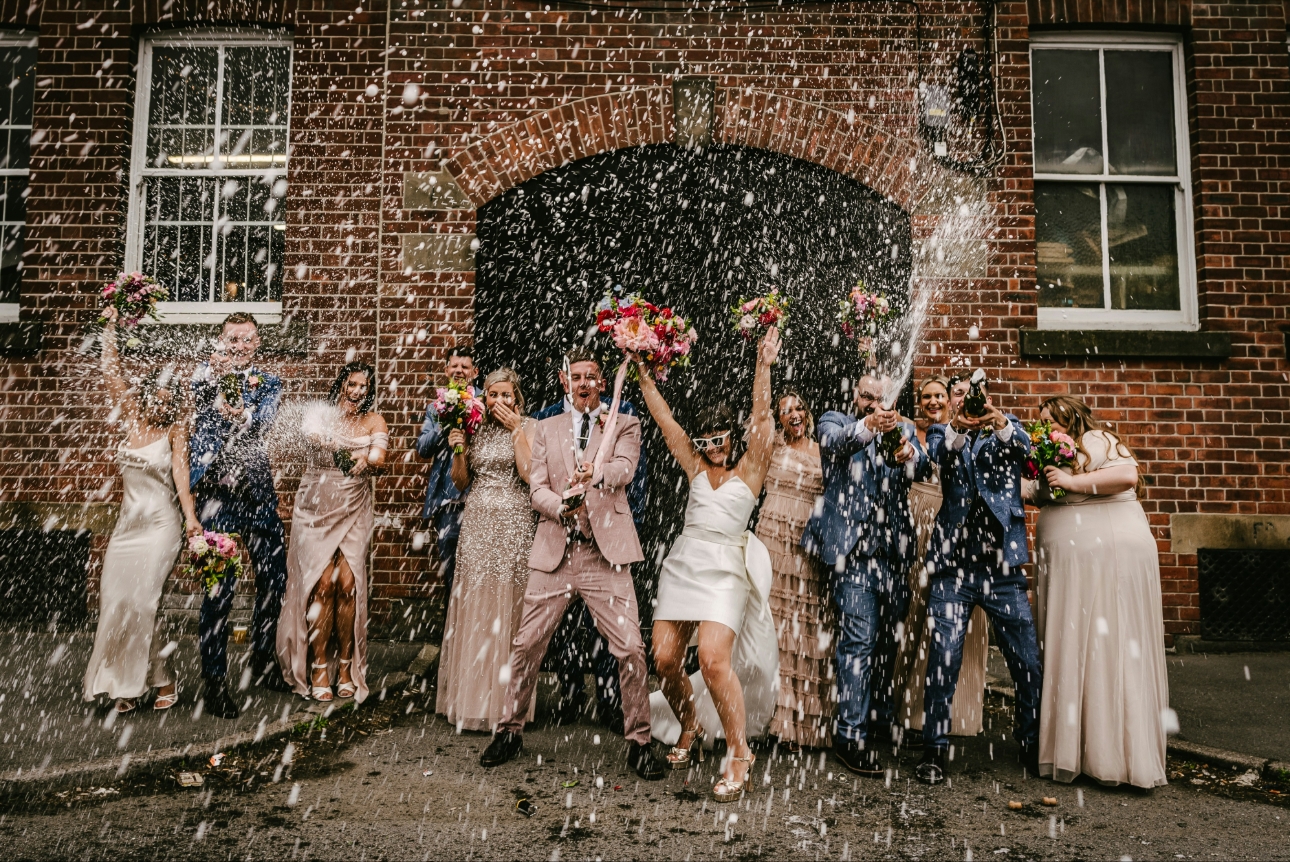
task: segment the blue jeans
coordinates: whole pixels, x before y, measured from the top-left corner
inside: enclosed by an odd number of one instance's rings
[[[1042,677],[1042,670],[1025,577],[1020,571],[1002,575],[992,564],[981,562],[956,571],[940,573],[932,579],[928,605],[928,618],[933,628],[925,679],[923,741],[927,749],[945,749],[949,746],[950,711],[961,665],[966,628],[974,606],[982,606],[992,623],[1016,689],[1014,738],[1026,748],[1037,745]]]
[[[838,638],[836,654],[839,702],[835,744],[857,743],[865,740],[869,722],[890,726],[893,720],[893,672],[897,646],[896,627],[905,618],[910,596],[903,562],[853,552],[847,559],[845,570],[834,580],[833,593],[838,615]]]
[[[248,552],[255,577],[256,592],[251,634],[251,651],[260,661],[276,660],[276,634],[287,578],[284,526],[273,505],[251,506],[230,496],[198,493],[195,504],[202,526],[208,530],[238,533]],[[229,577],[222,581],[213,595],[205,595],[199,614],[199,648],[204,678],[222,681],[227,675],[227,619],[232,608],[237,579]]]

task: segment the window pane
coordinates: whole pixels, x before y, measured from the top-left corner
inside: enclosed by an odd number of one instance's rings
[[[1109,184],[1106,188],[1112,307],[1118,309],[1153,310],[1179,310],[1180,304],[1177,237],[1175,217],[1176,191],[1173,185],[1119,185]]]
[[[218,264],[217,283],[221,285],[221,300],[258,302],[279,300],[281,295],[285,232],[279,199],[274,196],[274,186],[265,183],[259,178],[245,177],[233,184],[226,182],[223,188],[223,218],[218,239]]]
[[[237,47],[227,49],[225,59],[225,90],[222,121],[221,153],[228,168],[286,166],[287,105],[290,76],[290,50],[285,47]]]
[[[172,301],[208,301],[210,297],[209,278],[211,233],[213,228],[214,180],[182,177],[152,177],[147,180],[146,191],[147,198],[143,258],[140,269],[167,287]]]
[[[37,49],[33,46],[0,46],[0,83],[5,89],[0,92],[0,125],[30,127],[32,122],[32,107],[34,92],[34,69]]]
[[[213,156],[215,110],[215,93],[218,65],[218,49],[174,46],[160,46],[153,49],[152,60],[147,158],[149,167],[181,167],[198,168],[208,166]]]
[[[1032,54],[1032,73],[1035,171],[1040,172],[1063,173],[1100,173],[1102,169],[1102,139],[1098,51],[1094,50],[1035,50]]]
[[[1173,175],[1177,173],[1174,118],[1173,54],[1165,51],[1105,51],[1107,85],[1107,118],[1110,173],[1138,175]]]
[[[21,277],[24,224],[5,224],[0,235],[0,303],[18,303]]]
[[[1104,308],[1103,272],[1101,246],[1101,209],[1098,184],[1037,183],[1035,189],[1038,304],[1042,307]]]

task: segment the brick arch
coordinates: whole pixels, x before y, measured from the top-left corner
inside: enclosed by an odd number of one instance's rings
[[[862,183],[912,213],[931,188],[945,181],[947,172],[926,155],[917,138],[896,136],[865,123],[861,117],[775,93],[748,88],[736,90],[717,89],[713,137],[720,143],[766,149],[826,167]],[[654,86],[595,96],[545,111],[494,131],[456,155],[446,166],[476,208],[536,175],[566,163],[616,149],[674,142],[671,86]]]

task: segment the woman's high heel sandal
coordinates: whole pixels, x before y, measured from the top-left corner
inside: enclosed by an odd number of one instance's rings
[[[340,699],[349,699],[355,697],[358,688],[351,678],[351,682],[346,682],[338,683],[336,690],[336,696]],[[352,664],[352,660],[339,659],[338,662],[341,666],[347,667]]]
[[[322,686],[313,684],[313,679],[311,679],[311,696],[313,700],[325,703],[333,701],[333,693],[330,685]],[[311,664],[311,671],[312,675],[316,677],[316,673],[312,672],[320,669],[326,671],[330,668],[327,662],[319,664]]]
[[[713,786],[712,793],[715,800],[719,802],[730,802],[738,800],[742,797],[751,774],[752,767],[756,759],[754,754],[750,753],[747,758],[730,756],[730,760],[747,763],[747,769],[745,773],[745,778],[741,781],[736,781],[723,777]]]
[[[666,759],[672,770],[688,768],[696,758],[700,764],[704,761],[704,750],[703,746],[704,730],[700,727],[695,729],[682,731],[682,737],[688,734],[692,735],[692,741],[686,746],[673,746],[666,755]]]

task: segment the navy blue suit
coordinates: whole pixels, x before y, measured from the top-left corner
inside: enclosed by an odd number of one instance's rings
[[[250,648],[258,661],[274,662],[276,633],[287,576],[284,527],[277,510],[278,501],[264,439],[278,412],[282,391],[279,378],[251,367],[241,372],[243,405],[252,412],[249,424],[233,425],[217,410],[218,379],[211,376],[207,364],[200,365],[192,381],[196,418],[190,440],[190,483],[199,519],[206,530],[238,533],[248,550],[256,580],[256,595]],[[199,641],[203,677],[217,681],[227,676],[227,620],[234,598],[236,579],[227,578],[212,595],[205,595],[199,617]]]
[[[447,433],[443,430],[433,409],[428,405],[415,448],[421,459],[432,459],[428,475],[428,484],[422,518],[434,521],[441,579],[446,597],[450,597],[455,573],[455,558],[462,513],[462,498],[465,492],[458,490],[451,477],[452,448],[447,445]]]
[[[580,598],[575,597],[568,607],[560,624],[549,643],[542,669],[557,673],[560,683],[561,701],[565,704],[581,704],[584,699],[584,667],[588,657],[596,680],[597,699],[602,708],[611,713],[621,708],[618,664],[596,627],[590,613]],[[628,502],[637,531],[641,531],[647,492],[647,457],[643,443],[635,474],[627,489]],[[534,418],[540,421],[566,412],[567,399],[563,399],[534,414]],[[624,415],[638,416],[638,412],[632,403],[620,399],[619,412]],[[601,397],[602,408],[607,410],[612,399]]]
[[[887,463],[880,452],[881,434],[874,434],[853,416],[830,410],[820,418],[818,430],[821,452],[824,492],[804,530],[801,545],[833,570],[832,591],[839,619],[836,653],[839,705],[835,744],[863,744],[871,718],[877,726],[891,726],[894,709],[892,694],[897,624],[904,619],[910,598],[906,575],[916,552],[915,530],[908,499],[911,481],[925,479],[932,469],[911,424],[903,423],[902,430],[915,449],[915,459],[905,464]]]
[[[951,706],[959,672],[967,623],[974,607],[980,605],[991,619],[1017,692],[1015,737],[1025,749],[1037,744],[1042,672],[1025,577],[1019,567],[1028,561],[1024,508],[1021,495],[1022,468],[1030,451],[1030,439],[1017,417],[1007,414],[1011,429],[1005,441],[993,430],[947,435],[946,425],[934,425],[927,432],[927,446],[940,467],[943,500],[928,547],[927,569],[931,582],[927,615],[934,634],[929,649],[925,694],[924,743],[928,748],[947,749]]]

